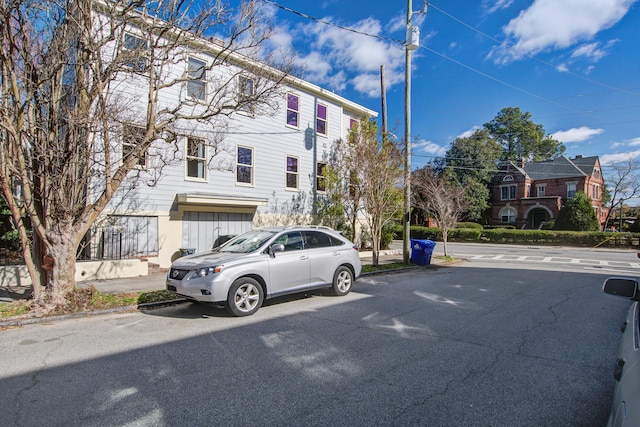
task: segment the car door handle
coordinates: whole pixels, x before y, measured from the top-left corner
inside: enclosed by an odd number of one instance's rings
[[[337,251],[336,251],[332,253],[332,256],[338,256],[341,254]]]
[[[308,260],[308,256],[304,255],[300,257],[299,260],[304,261],[304,260]]]

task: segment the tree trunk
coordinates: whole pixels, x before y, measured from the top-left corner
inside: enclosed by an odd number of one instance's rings
[[[448,229],[446,228],[442,228],[443,247],[444,255],[445,257],[448,256],[447,251],[448,231]]]
[[[378,266],[379,264],[380,240],[381,242],[381,229],[382,227],[376,224],[371,228],[372,248],[372,266]]]
[[[52,255],[54,262],[53,270],[49,274],[49,281],[47,289],[48,302],[55,306],[61,306],[67,304],[67,295],[75,289],[76,252],[77,246],[70,241],[66,240],[63,242],[59,242],[50,246],[48,255]]]

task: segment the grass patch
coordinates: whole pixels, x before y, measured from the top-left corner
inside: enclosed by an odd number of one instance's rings
[[[28,314],[31,308],[29,301],[14,301],[16,302],[4,303],[0,304],[0,318],[9,318]]]
[[[138,304],[153,303],[158,303],[176,300],[180,298],[174,292],[163,290],[144,292],[118,293],[108,293],[97,290],[94,286],[89,288],[76,288],[69,297],[66,306],[62,307],[57,307],[49,314],[56,315],[104,310],[122,307],[134,306]],[[33,308],[30,300],[19,300],[0,304],[0,318],[5,319],[22,316],[27,316],[31,313]]]

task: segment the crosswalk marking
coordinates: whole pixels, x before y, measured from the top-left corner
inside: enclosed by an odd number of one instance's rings
[[[563,257],[521,256],[523,255],[513,256],[501,254],[493,255],[468,255],[456,254],[454,256],[471,260],[486,261],[518,261],[544,263],[563,264],[572,264],[593,267],[593,266],[638,269],[640,270],[640,263],[634,262],[608,261],[604,260],[582,259]]]

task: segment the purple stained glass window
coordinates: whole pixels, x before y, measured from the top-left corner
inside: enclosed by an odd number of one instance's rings
[[[325,135],[327,134],[327,106],[320,104],[317,105],[316,124],[316,131],[318,134]]]
[[[299,96],[292,94],[287,94],[287,125],[295,127],[299,127]]]

